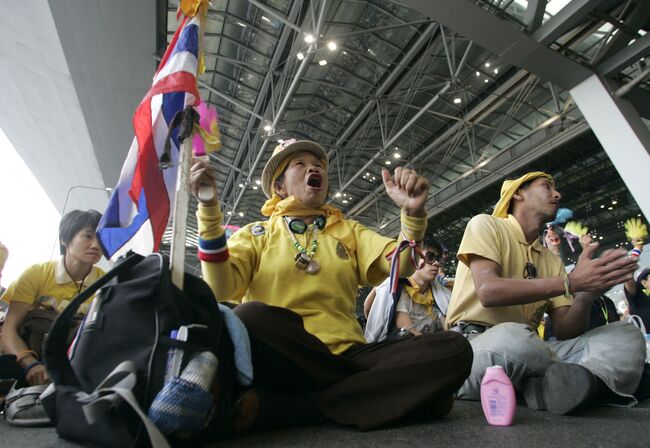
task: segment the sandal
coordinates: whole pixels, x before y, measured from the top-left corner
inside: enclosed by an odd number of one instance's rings
[[[48,426],[52,424],[40,400],[40,394],[47,388],[46,384],[22,388],[12,388],[5,399],[5,409],[4,414],[6,421],[12,425],[21,427],[44,426]]]

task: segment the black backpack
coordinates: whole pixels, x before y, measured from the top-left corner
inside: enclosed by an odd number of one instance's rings
[[[184,349],[184,363],[187,353],[211,350],[219,361],[218,373],[219,395],[204,429],[183,435],[183,440],[173,440],[174,446],[183,443],[195,445],[214,439],[219,431],[210,421],[218,422],[227,410],[235,379],[232,343],[211,290],[201,279],[185,273],[183,292],[171,283],[168,257],[156,253],[146,257],[131,253],[107,273],[75,298],[58,317],[51,328],[43,356],[48,375],[53,384],[42,396],[43,404],[59,435],[70,440],[104,446],[165,446],[165,439],[146,416],[151,403],[164,384],[168,349]],[[80,305],[96,292],[98,292],[75,339],[68,349],[66,341],[69,328]],[[191,326],[192,330],[186,343],[170,338],[171,333],[182,325]]]

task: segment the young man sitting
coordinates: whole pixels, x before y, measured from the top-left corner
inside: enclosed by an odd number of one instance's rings
[[[368,342],[376,342],[408,332],[417,335],[443,330],[451,293],[449,289],[441,283],[446,282],[441,272],[441,268],[444,262],[444,251],[442,245],[436,240],[430,237],[425,237],[422,244],[422,251],[424,256],[421,260],[417,270],[408,278],[401,279],[395,295],[390,293],[390,278],[386,279],[382,284],[372,290],[364,302],[364,310],[368,319],[364,336]]]
[[[585,331],[589,313],[595,299],[611,287],[630,279],[636,267],[636,260],[627,256],[625,250],[609,250],[596,257],[597,244],[592,244],[583,251],[573,271],[567,274],[559,258],[541,244],[539,235],[543,225],[554,218],[561,197],[550,175],[540,172],[531,172],[517,179],[504,181],[501,191],[501,197],[492,215],[478,215],[470,220],[458,251],[459,265],[447,319],[449,328],[467,336],[475,352],[471,375],[457,393],[459,399],[479,400],[480,383],[486,368],[493,365],[502,365],[516,387],[522,391],[529,407],[559,414],[574,412],[596,402],[636,402],[633,395],[640,383],[645,355],[645,344],[641,333],[631,325],[621,322]],[[545,312],[549,314],[558,340],[550,343],[541,340],[534,331]]]

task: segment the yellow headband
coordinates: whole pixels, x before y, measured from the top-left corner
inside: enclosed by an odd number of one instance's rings
[[[552,176],[543,172],[537,171],[535,172],[530,172],[514,180],[504,180],[501,190],[500,198],[494,209],[492,216],[500,218],[507,218],[509,206],[512,198],[518,189],[526,182],[543,176],[553,182]]]

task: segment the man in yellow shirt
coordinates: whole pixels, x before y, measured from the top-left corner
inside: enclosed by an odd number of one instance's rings
[[[10,303],[9,309],[0,339],[0,344],[5,354],[12,354],[16,356],[16,360],[25,373],[26,380],[30,385],[45,384],[48,380],[43,363],[38,359],[37,354],[18,334],[28,312],[38,305],[39,300],[48,299],[55,308],[64,301],[72,299],[105,273],[100,268],[93,266],[101,259],[101,250],[94,232],[102,215],[95,210],[83,211],[75,210],[66,214],[62,219],[59,226],[60,251],[62,255],[60,259],[34,265],[25,270],[18,279],[13,282],[4,294],[3,299]]]
[[[337,422],[372,429],[387,425],[415,412],[424,412],[431,416],[445,414],[451,409],[453,394],[469,374],[471,351],[467,341],[452,332],[442,332],[378,344],[367,344],[355,316],[355,299],[358,285],[378,285],[389,275],[392,258],[400,263],[393,266],[395,275],[406,276],[411,273],[410,242],[422,240],[426,227],[425,205],[429,183],[410,169],[397,168],[393,175],[384,169],[382,176],[388,195],[401,210],[401,236],[399,241],[382,236],[354,221],[346,219],[339,209],[325,204],[329,190],[326,152],[315,142],[289,140],[277,146],[263,171],[261,185],[268,199],[261,212],[270,219],[246,225],[227,240],[223,233],[221,208],[217,200],[200,200],[197,214],[199,227],[199,252],[204,278],[220,301],[244,302],[234,309],[250,334],[254,371],[254,389],[241,394],[233,415],[235,432],[243,432],[252,426],[257,428],[306,423],[321,414]],[[206,164],[198,162],[192,167],[191,184],[196,197],[200,187],[207,184],[215,188],[215,172]]]
[[[645,355],[644,341],[639,331],[629,324],[617,323],[585,332],[588,316],[594,300],[603,292],[629,278],[636,268],[636,261],[628,257],[624,250],[607,250],[596,258],[597,244],[592,244],[584,250],[574,270],[567,275],[559,258],[540,243],[539,234],[545,223],[554,218],[561,197],[550,175],[540,172],[531,172],[517,179],[504,181],[499,200],[492,215],[477,215],[469,221],[458,251],[459,265],[447,319],[448,327],[467,336],[475,352],[472,373],[458,393],[458,398],[474,400],[479,398],[480,382],[487,366],[502,365],[517,389],[523,390],[528,407],[563,414],[578,411],[598,399],[635,402],[633,395],[640,381]],[[545,311],[550,316],[558,342],[544,342],[534,333]]]

